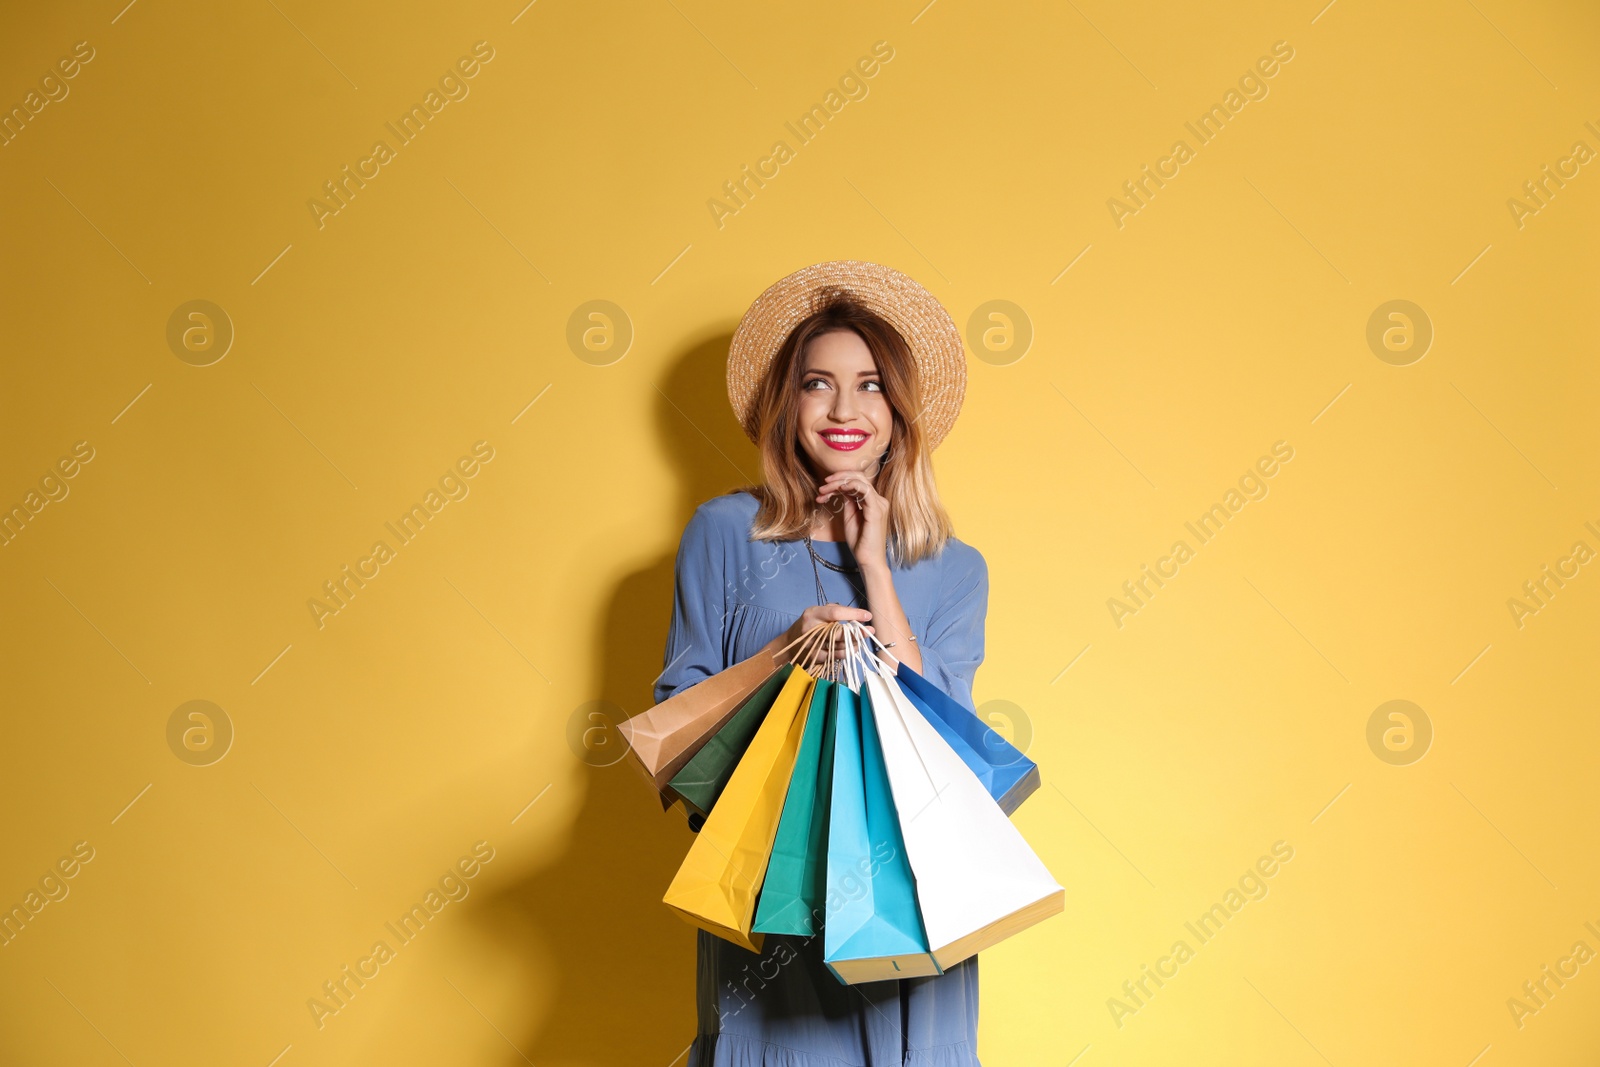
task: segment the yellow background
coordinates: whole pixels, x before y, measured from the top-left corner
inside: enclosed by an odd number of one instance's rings
[[[1600,13],[1580,3],[965,4],[480,3],[359,7],[267,0],[215,5],[115,1],[8,7],[0,19],[0,100],[9,108],[82,39],[96,55],[1,153],[5,365],[1,502],[10,509],[81,439],[96,455],[0,554],[6,706],[0,901],[10,909],[80,840],[96,855],[0,954],[0,1061],[21,1064],[670,1064],[693,1037],[694,933],[658,900],[690,836],[680,817],[660,815],[635,772],[568,740],[590,701],[642,711],[661,663],[677,538],[694,505],[758,472],[724,399],[722,358],[737,318],[765,285],[811,261],[858,257],[897,266],[930,287],[962,327],[985,301],[1013,301],[1035,331],[1021,360],[970,358],[966,406],[936,465],[959,535],[985,553],[993,582],[977,701],[1010,700],[1046,782],[1015,819],[1069,891],[1067,913],[983,955],[981,1051],[985,1064],[1589,1064],[1600,1051],[1600,963],[1591,962],[1519,1029],[1505,1003],[1600,924],[1595,647],[1600,577],[1593,561],[1519,629],[1506,602],[1600,524],[1595,461],[1597,163],[1590,163],[1519,229],[1506,202],[1600,126]],[[470,887],[319,1030],[307,1004],[479,840],[496,850]],[[481,439],[495,454],[424,532],[319,630],[306,604]],[[1105,605],[1279,439],[1295,459],[1120,629]],[[307,205],[479,40],[495,50],[469,87],[319,230]],[[1106,205],[1280,40],[1295,58],[1124,227]],[[882,39],[895,57],[722,228],[705,204]],[[1106,1005],[1280,839],[1295,857],[1120,1028]],[[223,307],[237,336],[219,363],[192,367],[167,347],[168,316],[194,298]],[[1367,318],[1395,298],[1421,306],[1436,335],[1421,361],[1394,367],[1367,348]],[[237,733],[221,761],[193,767],[167,746],[167,720],[190,699],[220,705]],[[1412,700],[1433,724],[1432,749],[1407,767],[1382,762],[1365,740],[1374,708]],[[568,349],[568,316],[587,300],[614,301],[635,331],[626,355],[602,367]]]

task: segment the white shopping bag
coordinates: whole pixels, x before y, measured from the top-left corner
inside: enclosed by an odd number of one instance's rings
[[[906,697],[889,664],[869,654],[866,678],[906,852],[916,883],[917,900],[934,960],[943,970],[1064,909],[1064,891],[968,765]]]

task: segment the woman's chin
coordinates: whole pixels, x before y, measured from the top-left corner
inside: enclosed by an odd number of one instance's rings
[[[817,452],[806,452],[820,480],[834,473],[862,472],[872,475],[876,470],[878,456],[867,453],[865,448],[853,451],[839,451],[822,444]]]

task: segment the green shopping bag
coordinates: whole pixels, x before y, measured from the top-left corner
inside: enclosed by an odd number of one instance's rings
[[[809,936],[820,931],[827,886],[827,827],[832,786],[838,685],[820,677],[814,684],[813,699],[800,743],[752,928],[757,932]]]
[[[713,734],[680,771],[669,780],[666,790],[668,796],[681,799],[687,809],[704,819],[710,812],[794,667],[792,662],[780,667],[758,687],[733,716]]]

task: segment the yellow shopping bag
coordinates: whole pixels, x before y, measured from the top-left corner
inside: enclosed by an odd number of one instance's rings
[[[763,936],[752,931],[755,906],[769,860],[816,679],[798,664],[790,673],[763,722],[704,823],[664,897],[664,902],[688,922],[752,951],[760,951]]]

